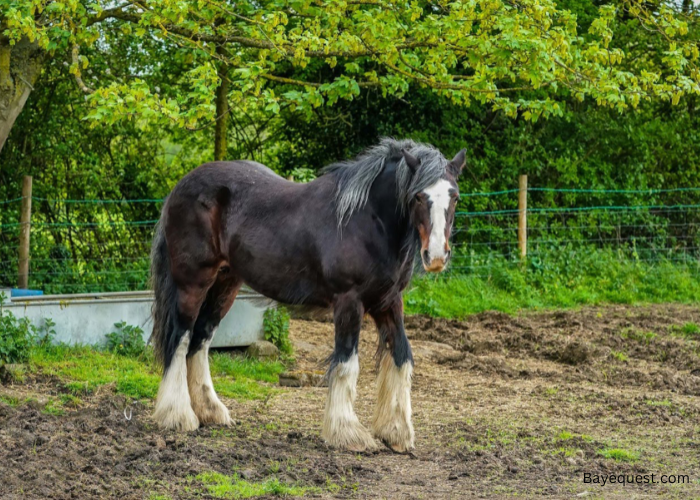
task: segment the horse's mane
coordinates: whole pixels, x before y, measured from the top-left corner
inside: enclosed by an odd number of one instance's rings
[[[372,185],[385,166],[388,160],[398,160],[396,169],[397,183],[397,194],[400,209],[403,213],[414,196],[435,183],[444,175],[448,162],[438,150],[429,144],[417,143],[409,139],[397,140],[390,138],[382,138],[379,144],[366,150],[354,159],[333,164],[323,169],[324,174],[332,173],[337,177],[336,206],[336,214],[339,226],[345,224],[354,212],[362,208],[367,202]],[[402,154],[402,150],[408,151],[421,162],[417,172],[413,175]]]

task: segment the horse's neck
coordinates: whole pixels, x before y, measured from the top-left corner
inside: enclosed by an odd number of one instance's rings
[[[412,249],[412,241],[415,237],[415,231],[411,224],[407,210],[402,210],[398,199],[395,169],[395,165],[388,165],[375,181],[370,192],[369,203],[377,217],[381,220],[390,237],[401,251],[406,251]]]

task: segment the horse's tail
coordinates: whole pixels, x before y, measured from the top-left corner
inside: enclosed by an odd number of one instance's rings
[[[155,228],[151,252],[151,284],[155,296],[152,308],[153,328],[150,340],[153,346],[156,361],[165,369],[169,366],[174,350],[169,347],[173,344],[174,326],[177,315],[177,288],[172,277],[169,253],[164,233],[165,211],[165,206],[161,218]]]

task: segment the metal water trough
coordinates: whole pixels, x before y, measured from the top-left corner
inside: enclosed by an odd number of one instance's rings
[[[37,328],[43,328],[45,318],[50,318],[55,324],[55,341],[71,344],[102,345],[106,344],[106,334],[115,331],[114,324],[123,321],[130,325],[141,327],[144,332],[144,340],[148,340],[152,329],[151,310],[154,295],[149,291],[137,292],[94,293],[11,297],[0,307],[11,312],[17,317],[27,317]],[[258,340],[263,338],[263,315],[268,305],[263,297],[251,291],[241,290],[228,314],[223,318],[212,343],[212,347],[228,347],[247,346]]]

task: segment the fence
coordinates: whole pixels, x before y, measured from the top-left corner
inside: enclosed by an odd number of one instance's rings
[[[561,189],[527,186],[527,180],[521,176],[518,188],[488,192],[463,193],[456,216],[451,273],[470,274],[488,277],[496,266],[521,266],[525,252],[528,266],[546,266],[550,259],[575,259],[581,255],[602,250],[614,253],[615,258],[630,259],[651,265],[663,262],[685,267],[693,272],[700,272],[700,188],[619,190],[601,189]],[[163,199],[111,200],[56,200],[32,196],[25,185],[24,196],[0,202],[0,286],[16,286],[26,270],[28,274],[27,286],[53,293],[141,290],[148,288],[149,251],[152,234]]]

